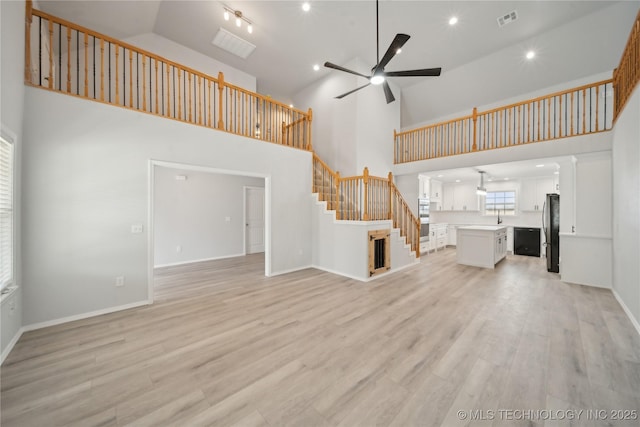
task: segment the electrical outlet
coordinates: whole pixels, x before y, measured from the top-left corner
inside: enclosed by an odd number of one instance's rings
[[[139,234],[143,232],[143,225],[141,224],[135,224],[131,226],[131,233],[134,234]]]
[[[115,285],[116,287],[120,287],[124,286],[125,282],[125,277],[123,276],[117,276],[115,280]]]

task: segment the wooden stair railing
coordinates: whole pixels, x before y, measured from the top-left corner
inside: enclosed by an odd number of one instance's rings
[[[311,110],[304,112],[262,95],[244,89],[226,82],[223,74],[210,76],[129,44],[32,8],[32,0],[27,0],[25,30],[25,83],[28,85],[197,125],[286,146],[312,151],[311,136]]]
[[[391,173],[385,178],[369,175],[368,168],[364,168],[362,176],[341,177],[339,173],[334,171],[314,153],[313,158],[313,185],[312,192],[318,194],[319,201],[326,201],[328,210],[334,210],[337,220],[373,221],[382,220],[392,220],[394,228],[399,228],[401,236],[405,238],[411,249],[416,253],[416,257],[420,257],[419,247],[420,239],[420,221],[413,213],[393,182],[393,177]]]
[[[625,48],[618,66],[614,71],[613,76],[613,86],[615,91],[614,114],[614,122],[623,109],[634,90],[640,81],[640,10],[639,10],[633,25]]]
[[[515,146],[607,131],[612,128],[614,112],[613,103],[613,80],[610,79],[480,112],[475,107],[470,115],[401,132],[394,132],[394,164],[403,163]]]

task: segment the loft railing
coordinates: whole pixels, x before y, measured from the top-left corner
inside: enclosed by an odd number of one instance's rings
[[[613,74],[613,84],[616,96],[614,106],[614,122],[619,115],[633,91],[640,81],[640,9],[634,23],[628,40],[619,64]]]
[[[32,2],[27,0],[25,36],[25,82],[30,85],[113,105],[274,143],[311,151],[311,110],[303,112],[271,99],[225,82],[223,73],[212,77],[131,45],[32,8]]]
[[[420,223],[413,213],[393,182],[393,177],[390,172],[387,178],[370,176],[366,166],[361,176],[341,177],[339,173],[334,171],[314,153],[313,160],[313,192],[318,194],[319,200],[327,202],[327,209],[336,211],[336,219],[341,220],[373,221],[378,220],[392,220],[394,228],[399,228],[401,236],[405,238],[411,249],[419,258]]]
[[[611,79],[488,110],[480,112],[475,107],[470,115],[398,133],[394,131],[394,160],[395,164],[514,146],[606,131],[612,129],[613,117],[613,84]]]

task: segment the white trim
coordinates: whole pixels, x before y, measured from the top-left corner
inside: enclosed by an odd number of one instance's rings
[[[26,332],[75,321],[112,313],[138,307],[152,304],[153,301],[145,300],[133,303],[107,308],[85,313],[52,320],[33,324],[24,326],[21,332]]]
[[[157,265],[154,266],[154,268],[159,268],[177,266],[190,264],[202,262],[218,260],[245,256],[247,254],[241,253],[237,254],[227,255],[217,257],[207,258],[192,260],[183,261],[172,263]]]
[[[376,275],[372,277],[366,278],[357,277],[352,275],[343,273],[338,271],[314,265],[312,265],[309,267],[322,271],[359,281],[360,282],[366,283],[377,279],[400,271],[406,268],[418,265],[422,261],[418,258],[413,262],[381,274]]]
[[[0,365],[4,362],[7,356],[9,355],[13,348],[20,338],[25,331],[25,327],[21,327],[16,333],[5,349],[2,353],[0,357]]]
[[[269,277],[277,276],[291,273],[311,268],[317,268],[312,265],[308,265],[306,266],[296,267],[296,268],[285,270],[274,272],[273,271]]]
[[[639,335],[640,335],[640,324],[638,321],[633,315],[631,311],[626,305],[623,301],[619,294],[617,293],[615,289],[612,289],[613,294],[616,299],[621,306],[633,325]]]
[[[154,199],[155,187],[155,172],[154,161],[150,160],[148,164],[148,192],[147,196],[148,204],[147,211],[148,215],[147,220],[147,243],[148,247],[147,254],[147,279],[148,283],[147,298],[150,304],[153,304],[154,300],[154,270],[155,256],[154,209],[155,197]]]

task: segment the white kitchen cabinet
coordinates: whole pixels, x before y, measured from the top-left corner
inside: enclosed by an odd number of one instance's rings
[[[542,211],[545,202],[546,194],[555,192],[554,177],[543,177],[541,178],[537,178],[523,179],[521,182],[521,189],[518,201],[520,211]]]
[[[433,202],[441,203],[442,201],[442,193],[443,187],[442,182],[435,180],[431,179],[430,182],[430,200]]]
[[[440,224],[430,224],[430,250],[437,251],[445,248],[447,244],[447,224],[438,223]]]
[[[450,246],[456,246],[456,244],[457,226],[451,225],[449,225],[447,231],[447,245]]]
[[[430,182],[429,178],[421,175],[419,175],[419,198],[429,198],[430,188]]]
[[[457,231],[457,247],[456,249],[457,263],[467,265],[488,268],[495,268],[495,265],[506,256],[507,240],[507,227],[497,226],[468,226],[464,227],[459,227]]]
[[[507,230],[507,251],[513,253],[514,248],[513,241],[514,243],[513,236],[513,227],[508,227]]]
[[[443,205],[442,210],[459,211],[478,211],[478,197],[476,193],[476,186],[472,183],[464,182],[462,183],[445,183],[443,186]]]

